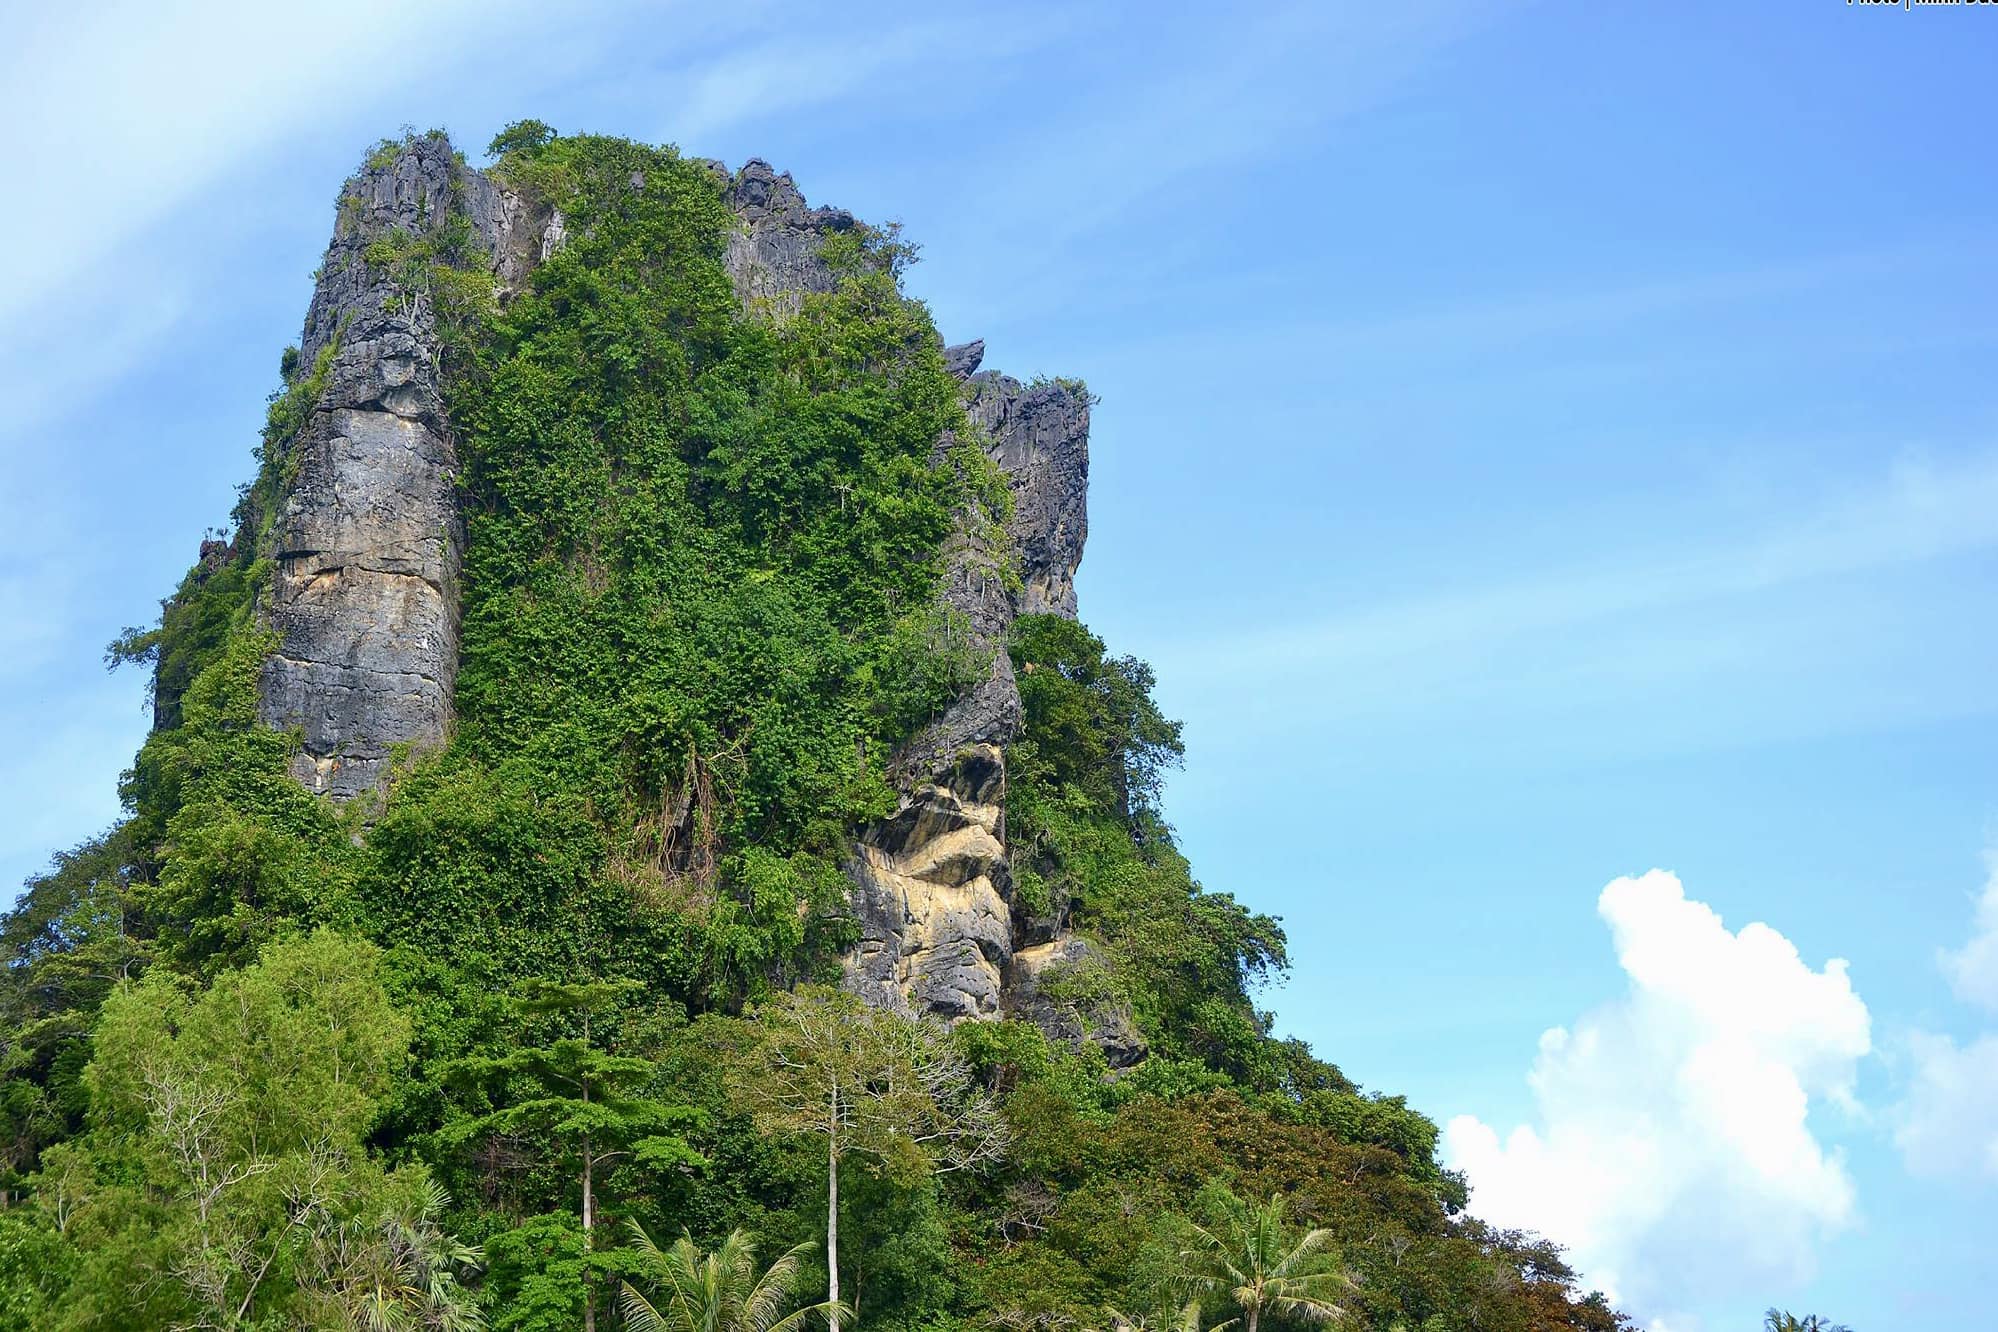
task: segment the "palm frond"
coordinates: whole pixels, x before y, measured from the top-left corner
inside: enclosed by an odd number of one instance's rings
[[[627,1282],[620,1282],[619,1307],[629,1332],[672,1332],[667,1322],[647,1299]]]
[[[772,1332],[782,1321],[782,1309],[795,1289],[804,1255],[813,1247],[807,1242],[794,1247],[775,1261],[750,1291],[744,1303],[742,1332]]]

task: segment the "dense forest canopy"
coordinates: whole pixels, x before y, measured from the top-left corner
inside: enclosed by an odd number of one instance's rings
[[[1161,808],[1162,775],[1183,753],[1146,668],[1060,615],[1021,615],[1007,643],[1022,702],[1004,800],[1018,901],[1093,942],[1092,963],[1049,980],[1048,1001],[1082,1015],[1113,1002],[1132,1014],[1147,1055],[1114,1072],[1099,1049],[1014,1020],[942,1024],[865,1007],[837,988],[855,933],[846,868],[858,829],[896,809],[895,752],[990,666],[938,595],[954,524],[1004,521],[1007,487],[981,449],[926,309],[899,290],[909,247],[863,226],[826,242],[835,284],[780,317],[744,311],[723,264],[732,218],[712,169],[671,150],[521,123],[495,141],[493,174],[523,198],[560,208],[568,238],[503,305],[462,219],[379,239],[364,256],[437,319],[465,522],[455,728],[442,748],[404,755],[382,797],[335,806],[287,773],[298,739],[258,719],[274,516],[330,361],[288,353],[232,534],[209,544],[151,626],[126,633],[110,654],[152,668],[157,725],[122,782],[125,818],[33,880],[4,922],[4,1084],[0,1085],[0,1326],[67,1329],[765,1327],[797,1308],[862,1329],[1201,1327],[1217,1320],[1483,1332],[1622,1327],[1601,1297],[1581,1298],[1555,1246],[1466,1216],[1464,1182],[1437,1165],[1435,1124],[1272,1031],[1256,987],[1290,963],[1278,922],[1196,882]]]

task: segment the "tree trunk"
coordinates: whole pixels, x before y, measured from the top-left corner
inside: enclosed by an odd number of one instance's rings
[[[1260,1311],[1259,1307],[1253,1306],[1246,1310],[1246,1332],[1257,1332],[1259,1323]]]
[[[586,1264],[592,1251],[592,1233],[594,1222],[593,1178],[591,1148],[588,1135],[583,1135],[582,1145],[581,1214]],[[586,1266],[584,1273],[585,1297],[584,1332],[595,1332],[594,1283],[590,1272]]]
[[[584,1332],[595,1332],[594,1282],[592,1273],[587,1265],[593,1253],[594,1200],[593,1195],[593,1162],[590,1136],[586,1131],[581,1137],[581,1221],[584,1244],[585,1267],[583,1273],[585,1299]],[[591,1026],[589,1009],[585,1008],[582,1015],[583,1039],[586,1052],[591,1047]],[[579,1089],[582,1102],[587,1106],[590,1102],[590,1083],[586,1072],[580,1076]]]
[[[831,1095],[832,1115],[829,1122],[828,1147],[828,1210],[827,1253],[829,1272],[829,1300],[832,1306],[829,1312],[829,1332],[840,1332],[838,1304],[839,1300],[839,1278],[837,1248],[838,1218],[838,1130],[838,1095],[836,1085]]]

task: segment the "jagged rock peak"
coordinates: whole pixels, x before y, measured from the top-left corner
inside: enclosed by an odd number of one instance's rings
[[[820,257],[820,246],[828,236],[858,228],[858,220],[843,208],[809,207],[788,173],[778,173],[763,159],[751,159],[724,184],[723,198],[742,221],[742,227],[729,238],[726,262],[738,296],[753,309],[762,308],[778,316],[796,313],[804,294],[831,292],[838,280]]]
[[[1091,403],[1086,390],[1075,381],[1055,380],[1024,386],[1012,377],[985,370],[968,377],[967,413],[985,432],[990,454],[1009,478],[1014,509],[1006,527],[1020,565],[1021,588],[1016,600],[1016,613],[1078,615],[1074,582],[1087,538],[1088,439]]]
[[[983,359],[985,345],[983,339],[949,346],[945,349],[946,368],[961,381],[966,380],[976,373]]]
[[[814,223],[830,229],[851,229],[859,224],[848,210],[831,207],[810,208],[789,172],[779,172],[766,160],[752,157],[733,175],[725,194],[734,210],[752,226],[774,217],[790,223]]]

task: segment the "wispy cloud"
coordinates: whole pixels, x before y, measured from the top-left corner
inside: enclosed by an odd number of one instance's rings
[[[1976,902],[1971,936],[1961,948],[1943,951],[1939,960],[1958,998],[1998,1016],[1998,855],[1987,856],[1987,880]]]
[[[814,28],[797,16],[780,25],[762,26],[669,71],[663,80],[673,91],[665,121],[668,135],[690,151],[700,152],[704,138],[743,123],[778,118],[811,107],[821,107],[882,86],[929,84],[942,72],[972,62],[999,62],[1058,39],[1069,24],[1060,18],[1010,25],[995,22],[990,14],[966,12],[960,17],[858,25],[845,14],[829,15]]]
[[[1308,338],[1316,354],[1326,356],[1361,350],[1375,356],[1457,354],[1482,357],[1500,348],[1516,356],[1522,347],[1636,329],[1653,336],[1684,315],[1711,337],[1726,332],[1730,311],[1751,310],[1764,317],[1825,293],[1849,292],[1885,281],[1903,281],[1915,270],[1962,275],[1960,262],[1942,262],[1954,253],[1952,238],[1930,235],[1919,242],[1831,253],[1788,256],[1707,271],[1631,276],[1579,287],[1565,274],[1538,291],[1496,292],[1444,307],[1311,320],[1283,330],[1286,336]]]
[[[334,15],[318,7],[224,0],[196,7],[131,0],[41,9],[0,55],[0,122],[22,129],[9,140],[9,173],[33,188],[0,214],[0,328],[167,215],[193,203],[223,213],[241,201],[201,196],[230,167],[327,118],[365,110],[389,90],[476,60],[497,41],[517,39],[525,28],[554,25],[554,12],[523,0],[441,0],[416,6],[389,0],[350,0]]]
[[[1223,164],[1280,157],[1304,129],[1326,126],[1389,101],[1448,48],[1483,23],[1493,6],[1472,2],[1417,7],[1296,5],[1227,16],[1208,35],[1210,41],[1177,53],[1184,64],[1160,70],[1133,96],[1127,89],[1093,106],[1093,114],[1033,148],[1039,166],[1090,184],[1077,198],[1067,198],[1054,235],[1066,236],[1101,228],[1176,181],[1197,177]]]
[[[1686,550],[1669,524],[1657,530],[1635,529],[1617,549],[1587,552],[1575,565],[1515,580],[1449,589],[1297,625],[1239,631],[1170,646],[1176,669],[1237,674],[1245,670],[1289,675],[1338,666],[1403,662],[1632,614],[1772,592],[1808,582],[1918,563],[1998,546],[1998,451],[1952,460],[1927,461],[1911,455],[1871,482],[1825,496],[1816,504],[1768,516],[1762,529],[1730,540],[1707,538]]]
[[[1072,63],[1069,82],[1036,91],[1050,122],[978,144],[976,165],[960,177],[957,210],[966,220],[957,246],[980,259],[977,306],[989,326],[1013,317],[1057,318],[1075,302],[1075,252],[1131,227],[1141,244],[1115,238],[1119,264],[1103,278],[1143,286],[1155,265],[1171,252],[1181,215],[1198,212],[1208,193],[1235,188],[1228,171],[1298,151],[1311,136],[1398,97],[1454,45],[1487,23],[1499,6],[1475,0],[1419,6],[1337,6],[1300,4],[1224,11],[1163,11],[1138,35],[1128,22],[1092,36],[1095,60]],[[1289,226],[1279,195],[1269,201],[1272,228]]]
[[[1905,1052],[1911,1070],[1906,1092],[1896,1111],[1895,1140],[1908,1167],[1917,1174],[1950,1177],[1998,1186],[1998,1031],[1987,1031],[1961,1044],[1948,1035],[1917,1029],[1908,1033]],[[1961,948],[1942,950],[1938,960],[1957,997],[1967,1005],[1998,1016],[1998,853],[1987,853],[1987,879],[1975,903],[1970,936]]]

